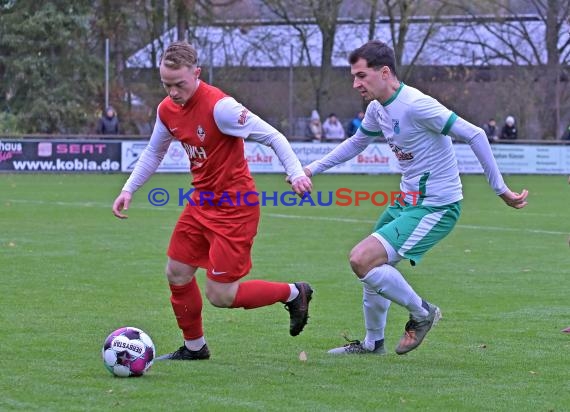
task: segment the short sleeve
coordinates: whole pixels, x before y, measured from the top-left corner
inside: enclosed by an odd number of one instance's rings
[[[422,98],[417,100],[414,104],[413,110],[416,121],[424,127],[433,131],[439,134],[447,135],[451,127],[457,118],[456,114],[447,108],[434,98],[424,95]]]
[[[373,100],[368,106],[366,110],[365,115],[359,128],[360,131],[367,136],[373,138],[379,137],[383,137],[383,133],[381,129],[381,114],[379,114],[379,103]]]

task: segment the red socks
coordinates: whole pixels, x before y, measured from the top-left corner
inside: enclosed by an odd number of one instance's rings
[[[245,309],[251,309],[271,305],[278,302],[284,302],[289,298],[291,291],[289,284],[285,283],[270,282],[261,280],[251,280],[240,283],[234,301],[231,306],[233,308],[243,307]]]
[[[195,277],[190,282],[184,285],[174,285],[170,284],[171,295],[170,299],[179,328],[183,331],[183,336],[185,340],[190,340],[197,339],[203,336],[202,318],[201,314],[202,308],[202,299],[199,287]]]
[[[195,277],[190,282],[184,285],[169,285],[171,292],[170,298],[173,310],[179,327],[182,331],[185,340],[193,340],[203,337],[202,315],[201,315],[203,302],[198,284]],[[231,306],[233,308],[238,308],[251,309],[271,305],[278,302],[286,302],[290,295],[291,291],[289,284],[259,280],[252,280],[240,283],[235,299]]]

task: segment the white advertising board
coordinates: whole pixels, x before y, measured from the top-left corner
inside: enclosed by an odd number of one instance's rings
[[[501,172],[513,174],[570,174],[570,146],[527,145],[511,144],[498,144],[491,146]],[[327,173],[343,173],[376,174],[395,173],[399,170],[397,160],[387,144],[383,143],[372,143],[364,151],[352,159],[327,171]],[[246,141],[245,150],[245,155],[252,173],[285,173],[281,163],[271,148],[254,142]],[[176,141],[171,144],[157,172],[189,172],[189,161],[186,153],[180,143]],[[302,164],[306,165],[326,155],[337,146],[332,143],[310,143],[292,142],[292,147]],[[483,173],[482,168],[468,144],[454,144],[460,174],[478,174]],[[129,172],[133,170],[134,166],[147,142],[143,141],[124,141],[122,145],[122,172]]]

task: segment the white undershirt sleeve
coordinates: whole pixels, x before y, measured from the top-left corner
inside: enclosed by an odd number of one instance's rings
[[[482,129],[458,117],[452,126],[448,134],[451,137],[462,140],[468,143],[482,166],[484,173],[490,185],[498,196],[508,190],[497,164],[485,133]]]
[[[370,143],[372,140],[359,129],[354,135],[341,143],[321,159],[314,161],[306,167],[310,170],[313,175],[323,172],[335,166],[345,162],[353,158],[364,150]]]
[[[137,190],[152,176],[159,166],[164,157],[173,138],[169,131],[160,119],[157,111],[157,117],[152,134],[150,138],[149,142],[141,154],[130,176],[126,182],[122,190],[133,193]]]
[[[271,147],[279,159],[291,181],[305,175],[301,164],[285,136],[258,116],[251,112],[231,97],[226,97],[217,102],[214,108],[214,118],[219,129],[224,133],[228,135],[249,139],[267,146]]]

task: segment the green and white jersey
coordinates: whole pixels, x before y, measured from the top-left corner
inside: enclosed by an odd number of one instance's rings
[[[402,192],[406,193],[406,201],[412,203],[413,199],[409,193],[421,192],[418,203],[433,206],[449,204],[462,199],[462,187],[452,142],[447,134],[458,116],[433,98],[412,87],[400,83],[400,87],[388,101],[381,103],[375,100],[368,105],[360,130],[369,137],[383,136],[398,160],[402,175],[400,187]]]
[[[427,206],[443,206],[462,200],[462,187],[455,154],[450,136],[466,142],[475,154],[491,187],[498,196],[508,190],[500,172],[487,138],[483,130],[459,117],[436,100],[416,89],[400,83],[400,87],[389,100],[382,104],[374,99],[368,106],[362,124],[355,134],[340,144],[330,153],[306,166],[315,175],[347,161],[363,151],[376,137],[384,136],[398,160],[402,176],[400,188],[406,195],[405,200],[411,204],[415,203]]]

